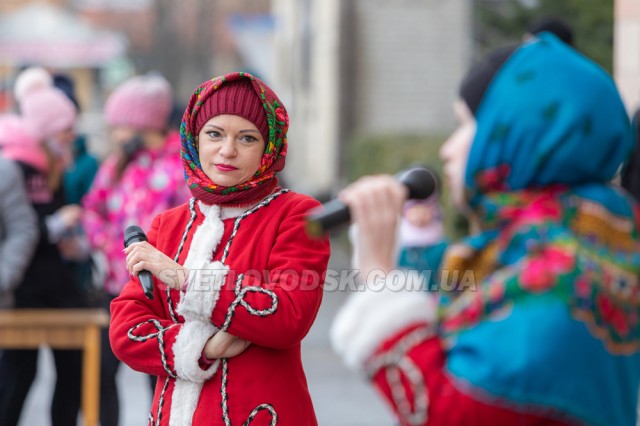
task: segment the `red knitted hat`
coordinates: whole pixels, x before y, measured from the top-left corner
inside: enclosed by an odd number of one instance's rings
[[[248,79],[237,80],[231,81],[223,85],[208,98],[204,102],[196,119],[195,128],[195,134],[197,135],[208,120],[216,116],[225,114],[236,115],[244,118],[253,123],[260,132],[265,142],[269,142],[269,132],[267,119],[263,105],[250,80]]]

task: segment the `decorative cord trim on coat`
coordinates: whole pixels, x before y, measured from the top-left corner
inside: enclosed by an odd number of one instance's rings
[[[171,378],[176,378],[176,373],[172,372],[168,364],[164,347],[164,333],[169,329],[177,325],[178,324],[173,324],[165,328],[157,319],[150,319],[138,324],[129,329],[127,334],[130,340],[138,342],[144,342],[150,339],[154,338],[158,339],[159,350],[162,364],[164,369]],[[133,333],[138,328],[148,323],[153,324],[158,332],[142,336],[138,336]]]
[[[178,377],[174,383],[171,406],[170,426],[180,426],[191,424],[201,395],[204,382],[213,376],[217,370],[220,362],[216,361],[206,369],[201,368],[199,362],[204,348],[209,338],[218,332],[218,328],[212,323],[210,318],[215,308],[222,287],[229,268],[221,262],[211,262],[211,259],[217,251],[224,232],[224,224],[220,217],[221,208],[217,205],[207,205],[199,202],[199,210],[205,218],[194,231],[186,258],[183,264],[190,274],[188,286],[180,293],[180,300],[175,311],[185,320],[173,346],[175,369]],[[209,274],[213,272],[212,280],[209,280]]]
[[[276,312],[278,305],[278,297],[273,291],[257,286],[252,286],[242,287],[241,285],[245,274],[239,274],[236,282],[235,291],[236,297],[229,307],[225,321],[220,331],[226,331],[229,327],[238,305],[242,305],[251,315],[264,317],[272,314]],[[255,309],[247,303],[244,299],[248,292],[259,292],[268,295],[272,300],[272,307],[262,310]]]
[[[290,191],[287,189],[281,189],[281,190],[271,195],[266,198],[261,202],[252,208],[248,210],[241,215],[236,219],[234,223],[234,227],[231,235],[225,247],[222,258],[221,257],[221,262],[224,263],[228,255],[230,247],[233,241],[240,226],[242,220],[248,216],[261,208],[269,205],[274,199],[283,194]]]
[[[174,257],[174,261],[178,264],[179,257],[182,251],[187,238],[190,231],[197,216],[197,213],[195,207],[196,197],[190,199],[189,205],[190,215],[190,219],[186,227],[184,232],[176,254]],[[166,294],[168,309],[171,317],[174,322],[178,324],[178,322],[170,295],[171,290],[167,285]]]
[[[197,213],[195,207],[196,198],[192,197],[189,202],[190,219],[186,227],[173,261],[178,262],[181,253],[189,233],[197,216]],[[157,416],[157,425],[159,426],[162,415],[162,411],[165,399],[164,397],[170,380],[167,378],[160,395]],[[179,322],[175,313],[171,297],[171,289],[167,285],[166,292],[166,297],[168,310],[171,318],[174,323],[178,324]],[[151,426],[156,426],[156,424],[153,420],[153,414],[150,410],[149,415]]]
[[[166,390],[168,387],[170,378],[167,376],[164,383],[160,396],[159,401],[157,415],[157,424],[153,417],[152,411],[149,412],[148,417],[148,422],[149,426],[160,426],[162,417],[162,409],[164,402],[164,397]]]
[[[223,416],[225,426],[231,426],[231,423],[228,412],[228,398],[226,390],[228,379],[228,359],[222,359],[222,372],[221,389]],[[249,426],[254,420],[257,414],[262,411],[268,411],[271,416],[270,426],[276,426],[278,421],[277,413],[272,405],[268,404],[261,404],[250,413],[247,419],[243,424],[243,426]]]
[[[277,295],[273,292],[263,288],[255,286],[242,288],[241,285],[244,275],[239,273],[235,288],[236,297],[230,306],[221,331],[226,331],[230,325],[236,309],[240,303],[251,315],[264,316],[270,315],[276,312],[278,304],[278,300]],[[235,221],[232,233],[225,247],[221,261],[224,263],[228,255],[230,247],[243,219],[261,208],[269,205],[277,197],[289,191],[288,189],[283,189],[266,198],[260,203],[251,209],[239,216]],[[231,422],[228,411],[228,396],[226,391],[228,379],[228,359],[222,359],[222,375],[221,386],[222,408],[223,419],[225,426],[231,426]],[[264,310],[257,310],[251,307],[244,299],[245,295],[250,291],[261,292],[269,295],[272,299],[272,306]],[[271,421],[270,426],[276,426],[278,419],[277,414],[273,406],[269,404],[261,404],[252,411],[243,426],[247,426],[251,424],[257,414],[261,411],[267,410],[271,415]]]
[[[276,294],[260,287],[249,287],[241,289],[241,274],[236,286],[236,298],[230,307],[225,322],[225,331],[230,324],[235,310],[240,303],[251,315],[263,316],[273,314],[277,310],[278,300]],[[224,264],[229,252],[232,243],[240,226],[242,220],[259,209],[269,205],[276,197],[290,191],[287,189],[283,189],[268,197],[254,207],[240,215],[235,221],[232,233],[224,249],[220,263]],[[263,310],[258,310],[251,307],[244,299],[247,293],[252,291],[268,294],[273,300],[271,308]],[[222,359],[222,383],[221,392],[223,401],[222,408],[225,425],[231,426],[231,421],[228,414],[228,406],[226,388],[228,377],[228,368],[227,359]],[[197,216],[195,206],[196,198],[191,198],[189,205],[191,216],[186,227],[174,259],[177,263],[189,233]],[[277,413],[271,404],[261,404],[252,411],[244,425],[247,426],[251,424],[258,412],[268,410],[272,417],[271,426],[277,426]],[[157,418],[159,426],[164,402],[164,397],[169,381],[168,377],[160,395]],[[169,313],[173,321],[179,323],[175,314],[169,287],[166,292]],[[151,426],[155,426],[151,412],[149,416]],[[172,378],[177,379],[174,374]]]
[[[421,425],[426,423],[429,404],[428,390],[421,372],[414,362],[406,355],[410,349],[414,347],[435,335],[433,327],[416,329],[404,337],[387,351],[373,357],[365,366],[366,373],[372,379],[380,369],[386,369],[385,373],[391,390],[391,396],[402,419],[411,425]],[[405,376],[411,386],[414,400],[410,403],[401,380],[401,375]],[[410,409],[413,404],[414,410]]]

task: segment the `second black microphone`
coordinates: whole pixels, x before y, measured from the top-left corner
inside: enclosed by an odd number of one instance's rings
[[[336,198],[310,211],[306,218],[306,231],[308,235],[318,238],[322,236],[331,229],[350,222],[351,218],[349,207]],[[409,191],[408,199],[423,199],[427,198],[435,192],[439,186],[439,182],[436,173],[426,168],[416,167],[398,173],[396,177],[398,181],[406,186]]]

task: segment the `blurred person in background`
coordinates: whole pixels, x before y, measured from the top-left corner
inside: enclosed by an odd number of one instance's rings
[[[425,279],[425,291],[437,287],[438,277],[438,271],[445,251],[448,245],[448,241],[445,235],[444,218],[444,213],[440,203],[440,191],[437,190],[425,200],[409,200],[404,204],[399,227],[399,252],[397,264],[401,268],[406,268],[420,271]]]
[[[637,201],[640,201],[640,108],[638,108],[632,118],[632,125],[636,138],[636,144],[635,149],[629,158],[622,171],[621,182],[622,187],[623,187],[632,194]]]
[[[102,252],[106,258],[105,293],[104,306],[108,309],[111,302],[120,292],[129,279],[123,248],[124,230],[131,225],[137,225],[147,230],[156,214],[181,204],[188,200],[188,191],[184,182],[184,173],[180,157],[180,138],[177,132],[167,132],[173,99],[172,88],[163,77],[156,75],[146,75],[131,78],[116,88],[107,100],[105,107],[105,117],[110,130],[110,138],[115,150],[101,165],[90,192],[82,199],[86,214],[83,221],[92,249]],[[116,376],[120,362],[112,352],[108,337],[108,329],[104,329],[102,337],[101,372],[101,399],[100,418],[102,426],[114,426],[118,424],[120,411],[116,381]]]
[[[1,133],[16,138],[10,142],[15,146],[22,144],[22,153],[13,151],[13,158],[22,170],[28,197],[38,216],[40,236],[36,250],[20,284],[15,291],[15,308],[81,308],[86,306],[84,295],[77,285],[73,271],[65,259],[85,258],[87,254],[87,246],[72,234],[79,223],[82,211],[79,206],[65,204],[62,183],[63,174],[70,161],[76,115],[76,109],[63,92],[52,86],[51,76],[43,69],[31,68],[19,75],[16,84],[16,97],[20,106],[21,116],[4,116],[1,125]],[[22,407],[36,374],[38,350],[5,350],[0,361],[0,424],[9,426],[18,424]],[[76,424],[80,401],[82,356],[80,350],[64,350],[54,349],[53,354],[56,371],[56,379],[53,399],[51,403],[51,425],[56,426]]]
[[[626,111],[613,82],[604,70],[547,32],[516,48],[498,49],[467,74],[454,109],[460,125],[441,148],[445,173],[455,206],[478,221],[481,231],[449,247],[441,270],[450,274],[437,293],[399,290],[393,282],[395,227],[408,191],[388,176],[364,178],[343,191],[340,198],[349,205],[357,227],[363,288],[352,296],[336,318],[332,330],[333,345],[350,366],[365,372],[393,408],[402,425],[571,425],[635,425],[640,379],[640,208],[629,194],[609,182],[634,145]]]
[[[276,173],[284,168],[287,150],[288,114],[278,97],[266,84],[248,73],[232,73],[203,82],[193,93],[184,114],[181,128],[183,165],[188,187],[194,197],[191,201],[157,216],[148,233],[148,242],[131,244],[127,249],[126,267],[134,277],[112,303],[111,340],[115,353],[133,369],[159,376],[149,420],[152,424],[165,425],[277,424],[283,426],[304,426],[317,424],[301,360],[301,342],[314,322],[322,300],[322,287],[330,249],[328,239],[312,240],[306,235],[304,217],[308,210],[320,205],[315,199],[280,188]],[[137,276],[144,268],[156,277],[152,301],[145,296]]]
[[[63,181],[65,200],[69,204],[80,204],[81,200],[91,187],[99,165],[97,158],[89,153],[87,149],[85,135],[76,133],[72,146],[72,158],[64,173]],[[75,272],[77,283],[87,295],[87,299],[93,304],[100,301],[92,300],[96,297],[93,290],[92,273],[92,259],[88,258],[84,260],[69,260]],[[81,111],[75,93],[74,81],[64,74],[53,74],[53,85],[62,91],[73,103],[78,113]],[[80,224],[74,232],[81,238],[85,238],[86,234]]]
[[[552,16],[547,16],[534,20],[527,26],[527,30],[523,37],[523,41],[527,41],[544,32],[549,32],[553,34],[562,41],[570,46],[573,46],[574,42],[573,28],[563,19]]]
[[[11,136],[0,132],[0,309],[13,308],[15,287],[22,281],[24,272],[31,260],[39,234],[39,229],[36,215],[26,194],[22,172],[12,159],[16,154],[16,150],[22,148],[10,147],[8,152],[4,154],[3,149]]]
[[[86,143],[86,136],[81,134],[76,134],[73,142],[72,151],[72,159],[71,163],[65,172],[63,182],[67,201],[72,204],[79,204],[81,200],[91,187],[94,178],[97,172],[99,165],[98,159],[88,151]],[[62,90],[73,103],[79,113],[80,107],[75,94],[75,86],[73,81],[67,76],[63,74],[56,74],[52,77],[54,86]]]

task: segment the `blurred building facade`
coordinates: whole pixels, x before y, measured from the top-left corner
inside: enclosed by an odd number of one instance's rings
[[[640,107],[640,1],[636,0],[615,0],[615,7],[614,48],[614,71],[615,79],[627,107],[630,113]]]
[[[174,87],[179,98],[185,102],[192,90],[199,82],[214,75],[244,68],[249,59],[242,56],[236,38],[248,25],[243,26],[236,32],[232,31],[230,22],[234,16],[270,16],[270,0],[183,0],[179,2],[171,0],[2,0],[0,4],[0,19],[25,10],[33,9],[53,11],[59,15],[72,16],[77,20],[65,27],[89,27],[108,30],[126,37],[128,58],[131,64],[130,73],[160,72],[167,77]],[[103,81],[109,89],[128,75],[107,76]],[[70,67],[63,63],[45,64],[54,70]],[[66,29],[60,26],[58,31],[51,31],[52,38]],[[31,64],[20,63],[18,67]],[[28,26],[24,31],[29,32]]]
[[[185,102],[196,85],[207,78],[234,70],[243,69],[246,60],[240,53],[229,23],[234,16],[263,16],[270,13],[270,0],[183,0],[178,2],[174,0],[75,0],[74,3],[84,17],[97,25],[121,31],[130,38],[130,57],[138,73],[153,71],[161,72],[172,83],[179,99]]]
[[[220,73],[247,68],[245,64],[252,61],[243,54],[237,39],[243,38],[245,46],[251,38],[245,36],[258,20],[236,21],[241,23],[233,31],[229,22],[236,16],[270,16],[270,0],[135,0],[2,0],[0,4],[0,112],[13,108],[11,90],[15,78],[23,67],[35,65],[46,66],[51,72],[67,74],[75,80],[78,98],[84,111],[80,126],[81,130],[89,135],[94,150],[101,156],[108,152],[107,138],[101,113],[104,101],[115,86],[133,74],[156,72],[163,74],[172,84],[179,104],[185,103],[195,86],[204,80]],[[108,53],[104,35],[109,41],[117,40],[121,47]],[[38,54],[27,57],[23,53],[37,50]],[[65,45],[76,46],[74,55]],[[18,47],[16,40],[27,41]],[[32,20],[24,24],[25,15]],[[109,54],[98,58],[100,52]],[[87,49],[77,49],[81,45]]]
[[[405,0],[397,1],[375,0],[273,0],[273,10],[278,24],[276,28],[276,77],[274,85],[284,96],[292,117],[290,159],[288,171],[302,191],[331,191],[343,184],[347,164],[341,164],[346,144],[357,134],[444,134],[454,127],[451,106],[456,97],[458,85],[472,58],[472,3],[467,0]]]
[[[333,191],[345,183],[345,149],[355,135],[445,134],[454,127],[451,105],[456,96],[457,86],[472,57],[472,1],[465,0],[181,0],[38,0],[74,16],[85,25],[124,35],[127,41],[126,56],[131,68],[119,67],[120,72],[98,69],[91,75],[98,87],[93,89],[103,101],[110,89],[129,73],[161,72],[171,82],[179,100],[185,102],[195,85],[207,78],[234,70],[250,71],[260,76],[281,95],[291,114],[290,151],[285,177],[294,189],[314,194]],[[0,17],[34,5],[32,0],[3,0],[0,4]]]
[[[10,91],[14,78],[23,67],[36,65],[45,67],[54,72],[61,72],[72,77],[76,84],[78,102],[86,109],[98,108],[101,100],[101,96],[95,96],[98,73],[111,62],[125,56],[127,39],[119,33],[98,28],[83,20],[76,14],[53,3],[28,3],[13,0],[5,3],[0,11],[0,79],[2,83],[3,94],[2,111],[12,107]]]

